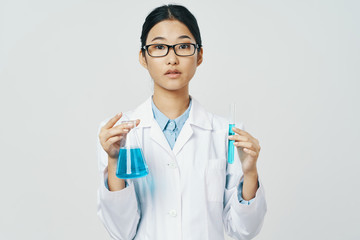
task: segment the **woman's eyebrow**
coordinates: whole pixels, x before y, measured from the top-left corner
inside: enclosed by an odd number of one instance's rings
[[[186,38],[190,39],[192,38],[186,35],[182,35],[177,38],[179,39],[185,39]]]
[[[166,38],[162,37],[154,37],[156,38],[152,39],[151,43],[152,42],[156,40],[166,40]],[[186,39],[190,39],[192,38],[186,35],[182,35],[177,38],[179,39],[183,39],[188,38]]]

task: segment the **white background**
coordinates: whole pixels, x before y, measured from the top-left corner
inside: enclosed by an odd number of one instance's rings
[[[224,0],[220,1],[181,1],[197,18],[203,39],[204,59],[190,85],[190,92],[207,110],[227,117],[229,102],[237,102],[237,120],[244,123],[247,131],[260,140],[261,151],[257,166],[266,191],[268,210],[262,231],[255,240],[312,239],[359,239],[359,174],[360,98],[357,93],[360,89],[360,58],[359,1],[343,0],[247,0],[235,1]],[[152,9],[166,2],[159,1],[71,0],[54,1],[42,0],[1,0],[0,59],[0,122],[1,169],[0,239],[62,240],[67,239],[110,239],[96,214],[96,193],[99,181],[95,145],[98,125],[103,119],[134,108],[148,98],[152,92],[151,80],[147,71],[138,62],[141,28],[145,18]]]

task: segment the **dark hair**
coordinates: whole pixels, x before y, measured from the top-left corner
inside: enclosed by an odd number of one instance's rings
[[[141,42],[141,47],[144,55],[144,50],[143,48],[146,44],[146,40],[149,32],[153,26],[162,21],[167,20],[177,20],[185,24],[194,37],[197,44],[202,46],[200,31],[197,22],[196,18],[194,16],[186,7],[179,5],[167,4],[169,5],[164,5],[156,8],[151,12],[149,14],[146,18],[142,28],[142,33],[140,38]],[[200,51],[200,48],[197,49]]]

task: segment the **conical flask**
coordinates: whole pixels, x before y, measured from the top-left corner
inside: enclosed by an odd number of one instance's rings
[[[148,174],[148,167],[145,161],[144,155],[139,143],[136,132],[136,120],[132,120],[128,121],[123,121],[120,123],[130,123],[134,125],[127,134],[121,143],[121,146],[119,152],[117,168],[116,175],[119,178],[124,179],[128,179],[144,177]]]

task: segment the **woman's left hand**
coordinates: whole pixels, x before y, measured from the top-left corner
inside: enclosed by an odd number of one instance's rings
[[[244,174],[257,173],[257,169],[256,165],[259,154],[261,148],[258,140],[245,131],[235,127],[231,129],[237,134],[233,135],[230,135],[228,138],[231,140],[235,140],[234,144],[237,148],[240,159],[242,165],[242,169]]]

